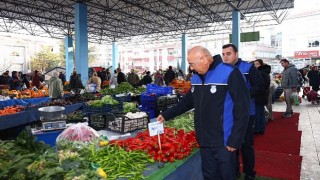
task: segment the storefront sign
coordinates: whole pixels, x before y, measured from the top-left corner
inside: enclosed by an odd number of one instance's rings
[[[315,57],[319,56],[319,50],[315,50],[311,51],[295,51],[294,54],[294,58],[308,58]]]

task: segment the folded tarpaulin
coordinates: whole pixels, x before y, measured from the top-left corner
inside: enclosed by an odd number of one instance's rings
[[[0,101],[0,106],[3,107],[16,105],[20,105],[24,106],[29,105],[38,105],[42,103],[45,103],[49,101],[49,97],[43,97],[41,98],[33,98],[17,99],[11,99],[3,101]]]

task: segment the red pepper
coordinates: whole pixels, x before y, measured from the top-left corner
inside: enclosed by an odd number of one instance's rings
[[[174,162],[175,160],[175,158],[173,157],[169,157],[168,160],[170,162]]]

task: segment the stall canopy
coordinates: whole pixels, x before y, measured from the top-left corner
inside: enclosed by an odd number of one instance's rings
[[[48,80],[52,77],[54,72],[58,72],[58,73],[62,72],[64,75],[66,73],[66,69],[63,67],[56,67],[50,70],[45,73],[44,72],[45,78],[45,80]]]
[[[190,36],[201,36],[223,30],[231,30],[232,11],[239,11],[241,15],[241,19],[249,24],[254,24],[255,28],[259,22],[271,21],[274,23],[280,24],[287,15],[288,10],[294,7],[294,0],[146,0],[142,1],[136,0],[2,0],[0,3],[0,31],[51,37],[56,38],[63,38],[67,35],[73,35],[74,29],[75,12],[74,7],[76,3],[83,3],[87,5],[88,9],[88,37],[90,42],[112,42],[121,40],[126,43],[134,37],[140,37],[140,40],[146,38],[151,38],[158,39],[164,37],[181,37],[181,33],[186,33]]]

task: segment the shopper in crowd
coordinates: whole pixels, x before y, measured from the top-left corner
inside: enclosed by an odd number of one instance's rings
[[[30,80],[28,75],[26,74],[22,74],[22,78],[21,76],[22,82],[22,86],[23,88],[25,84],[25,88],[29,89],[30,87]]]
[[[83,87],[82,81],[81,80],[79,76],[75,70],[74,70],[71,76],[70,77],[70,88],[75,94],[79,94],[81,90]]]
[[[284,91],[284,95],[286,104],[286,110],[283,114],[283,117],[290,117],[293,115],[293,111],[292,107],[291,98],[293,92],[297,92],[298,80],[298,75],[297,71],[298,71],[295,65],[288,63],[290,62],[286,59],[281,59],[280,62],[284,69],[282,73],[281,87],[282,87]]]
[[[164,76],[165,84],[168,86],[175,78],[175,73],[172,68],[172,66],[169,66],[168,70],[166,71]]]
[[[9,73],[5,72],[0,76],[0,85],[8,85],[9,83],[9,79],[10,79],[8,74]]]
[[[242,154],[244,167],[245,178],[247,179],[254,178],[256,173],[255,172],[255,163],[254,140],[254,132],[255,110],[255,97],[263,91],[264,84],[261,76],[258,71],[253,65],[253,64],[242,60],[242,59],[238,58],[238,51],[237,47],[233,44],[227,44],[222,47],[223,51],[223,62],[234,65],[239,68],[243,75],[246,79],[246,86],[250,93],[250,116],[248,118],[249,123],[245,125],[247,125],[244,140],[240,149]],[[240,150],[237,151],[236,171],[238,178],[240,175],[240,165],[239,156]]]
[[[58,72],[54,71],[56,72],[53,72],[53,76],[50,78],[48,86],[49,92],[49,97],[53,100],[57,99],[61,99],[63,95],[63,87],[62,82],[59,78],[59,76]]]
[[[255,111],[256,109],[255,118],[255,132],[258,133],[262,130],[262,134],[266,126],[265,107],[266,106],[268,105],[269,93],[270,84],[270,80],[271,66],[264,64],[263,60],[262,59],[258,59],[254,61],[254,65],[258,70],[263,80],[264,84],[264,91],[263,91],[255,97]],[[272,112],[273,111],[269,112],[272,113]]]
[[[309,69],[305,68],[301,68],[300,70],[299,68],[299,71],[302,76],[303,81],[302,84],[307,82],[308,81],[307,76]]]
[[[311,66],[310,70],[307,75],[307,76],[309,80],[309,84],[315,92],[318,92],[319,91],[320,79],[320,75],[319,70],[317,66]]]
[[[196,135],[200,148],[202,172],[204,179],[236,179],[235,171],[236,149],[240,149],[249,119],[250,96],[245,84],[245,80],[240,71],[232,66],[222,63],[220,54],[212,57],[210,53],[206,48],[199,46],[195,46],[188,51],[188,62],[191,68],[195,73],[191,80],[192,87],[185,97],[174,107],[168,109],[158,116],[157,120],[161,122],[171,119],[191,109],[195,108],[194,122]]]
[[[154,83],[159,86],[163,86],[164,85],[164,81],[163,76],[160,72],[160,70],[156,71],[156,73],[154,75]]]
[[[150,74],[150,71],[147,71],[145,75],[141,80],[141,83],[138,84],[145,85],[153,83],[152,82],[152,78]]]
[[[12,71],[12,75],[10,79],[9,78],[9,82],[10,90],[21,90],[21,82],[18,76],[18,72],[16,71]]]
[[[193,75],[193,71],[189,69],[191,68],[188,68],[188,69],[188,74],[186,76],[186,81],[190,81]]]
[[[176,77],[180,80],[181,80],[185,79],[185,75],[183,71],[180,69],[179,69],[177,73],[177,76]]]
[[[111,87],[115,87],[118,86],[117,76],[118,76],[117,70],[114,70],[114,73],[111,77],[110,81],[110,85]]]
[[[66,80],[65,74],[61,72],[59,72],[59,78],[62,82],[63,86],[65,84]]]
[[[35,70],[32,78],[32,85],[37,88],[39,89],[40,87],[40,78],[39,71],[37,70]]]
[[[126,82],[126,78],[125,75],[121,70],[121,68],[117,68],[117,83],[120,84],[123,82]]]
[[[96,85],[96,91],[99,92],[100,92],[101,88],[101,80],[99,76],[98,78],[97,72],[94,72],[92,77],[88,80],[87,84],[92,84]]]
[[[109,69],[106,69],[106,80],[109,81],[110,81],[111,77],[111,74]]]
[[[134,72],[134,69],[131,69],[131,71],[128,75],[128,83],[133,86],[134,86],[138,83],[139,83],[140,78],[139,78],[138,74]]]
[[[106,72],[105,68],[101,68],[103,69],[97,73],[99,78],[101,79],[101,89],[103,86],[103,84],[106,79]]]

